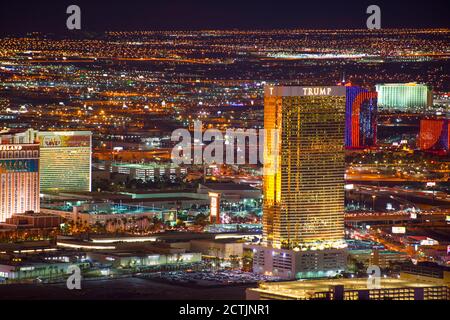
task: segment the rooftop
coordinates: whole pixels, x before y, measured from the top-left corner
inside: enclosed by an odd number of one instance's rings
[[[32,211],[28,211],[24,213],[16,213],[12,215],[13,219],[15,217],[37,217],[42,218],[47,217],[45,218],[59,217],[56,215],[45,213],[41,213]]]
[[[263,283],[257,288],[252,290],[269,293],[277,295],[288,296],[295,299],[306,299],[310,297],[315,293],[320,292],[329,292],[331,287],[343,285],[345,290],[345,291],[356,290],[367,290],[367,278],[357,278],[353,279],[338,279],[316,280],[292,281],[287,282]],[[440,285],[436,284],[402,279],[390,278],[381,278],[380,283],[381,289],[404,288],[414,288],[439,287]]]
[[[115,163],[111,164],[112,166],[129,168],[138,169],[153,169],[163,167],[169,167],[175,168],[179,166],[171,162],[162,163],[158,163],[154,162],[152,163]]]
[[[248,185],[243,184],[229,183],[205,183],[201,185],[209,189],[214,190],[221,190],[240,191],[259,191],[259,190]]]

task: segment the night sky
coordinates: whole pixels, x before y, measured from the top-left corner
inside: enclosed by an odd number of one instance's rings
[[[367,5],[376,4],[381,7],[382,28],[398,28],[449,27],[449,5],[448,0],[407,1],[403,0],[380,1],[376,0],[366,1],[345,0],[333,1],[312,0],[308,1],[278,0],[238,0],[193,0],[189,1],[173,0],[130,0],[120,1],[90,0],[29,1],[15,0],[9,1],[1,0],[0,9],[0,31],[4,34],[20,33],[32,31],[43,31],[57,33],[65,32],[65,22],[68,16],[65,12],[68,5],[76,4],[81,7],[83,31],[127,30],[162,30],[173,29],[180,30],[203,29],[259,29],[282,28],[365,28],[367,16],[366,11]]]

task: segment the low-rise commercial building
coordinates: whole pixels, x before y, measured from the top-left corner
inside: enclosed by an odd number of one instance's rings
[[[279,277],[283,279],[317,278],[334,276],[339,273],[345,271],[342,266],[346,266],[347,255],[347,251],[340,249],[307,250],[303,251],[273,248],[256,245],[245,245],[245,248],[252,250],[253,256],[253,272],[261,274]]]
[[[366,266],[373,265],[379,266],[382,270],[383,269],[391,267],[393,263],[402,263],[410,260],[409,256],[406,253],[387,250],[358,249],[349,250],[349,258],[362,263]]]
[[[407,279],[411,281],[418,281],[431,283],[438,284],[442,284],[450,286],[450,267],[436,264],[429,262],[420,262],[416,264],[406,264],[402,266],[400,276],[403,279]]]
[[[177,265],[179,266],[200,263],[202,259],[201,254],[196,252],[192,253],[189,252],[168,254],[124,252],[89,252],[87,257],[91,260],[114,268],[135,268],[156,267],[160,267],[166,265]]]
[[[61,217],[57,215],[46,214],[29,211],[22,214],[15,214],[11,217],[6,219],[6,222],[2,225],[5,225],[17,228],[58,228],[61,223]]]
[[[90,264],[86,259],[86,255],[82,252],[59,250],[53,247],[42,247],[40,248],[32,248],[10,251],[2,251],[0,254],[0,280],[5,281],[18,281],[25,280],[63,278],[72,273],[68,268],[75,265],[83,269],[89,268]]]
[[[262,194],[261,190],[257,189],[245,184],[229,183],[205,183],[203,184],[199,184],[197,191],[197,193],[201,194],[216,193],[221,194],[221,198],[224,200],[233,201],[243,199],[260,199]]]
[[[241,259],[243,254],[243,241],[236,240],[230,239],[217,239],[213,240],[209,239],[200,239],[196,240],[190,240],[191,250],[195,252],[201,252],[204,256],[209,257],[224,259]]]
[[[104,168],[111,173],[119,173],[127,175],[131,179],[146,181],[154,181],[163,178],[167,178],[173,180],[177,178],[181,178],[187,175],[187,168],[179,166],[173,163],[161,163],[154,162],[150,163],[108,163],[103,166],[98,166],[99,169]]]

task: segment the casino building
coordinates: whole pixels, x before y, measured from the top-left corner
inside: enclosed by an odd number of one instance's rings
[[[6,144],[31,144],[38,143],[40,147],[39,175],[40,181],[40,190],[44,192],[52,191],[63,192],[80,192],[91,191],[91,185],[92,171],[91,166],[92,160],[92,133],[89,131],[39,131],[31,129],[19,132],[10,131],[0,134],[1,143]]]
[[[344,150],[344,139],[346,96],[346,87],[340,86],[331,87],[265,87],[264,127],[267,133],[276,129],[277,135],[267,134],[264,153],[263,202],[263,246],[248,246],[254,253],[253,268],[255,272],[290,278],[320,277],[334,274],[345,269],[346,255],[344,236],[344,175],[345,171]],[[277,148],[268,148],[273,144]]]
[[[37,136],[41,149],[40,171],[41,175],[41,191],[56,191],[60,192],[75,191],[91,191],[91,176],[92,172],[91,168],[92,138],[92,133],[89,131],[72,131],[50,132],[38,131]]]
[[[27,144],[2,144],[0,146],[0,222],[4,222],[14,214],[20,214],[29,211],[40,212],[40,201],[39,197],[40,193],[39,176],[39,145],[31,143]]]
[[[390,112],[394,111],[409,112],[418,112],[423,110],[432,105],[432,93],[426,85],[412,82],[414,83],[402,83],[380,84],[376,84],[376,90],[378,94],[378,106],[380,111],[385,111]]]

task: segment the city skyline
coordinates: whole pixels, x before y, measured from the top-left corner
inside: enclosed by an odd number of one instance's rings
[[[0,15],[0,299],[145,300],[151,307],[155,300],[177,300],[165,311],[172,319],[189,315],[212,317],[225,316],[224,306],[229,303],[229,315],[279,317],[272,300],[298,300],[284,303],[295,310],[317,299],[334,310],[328,300],[450,300],[450,125],[449,36],[444,1],[416,4],[409,2],[322,2],[318,3],[135,1],[124,3],[94,2],[12,3]]]

